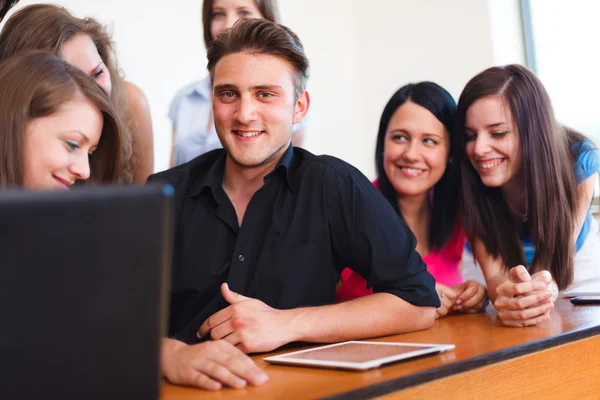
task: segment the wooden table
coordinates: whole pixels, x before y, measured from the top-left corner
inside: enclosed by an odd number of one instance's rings
[[[600,306],[572,306],[567,299],[559,299],[552,314],[552,320],[535,327],[521,328],[504,328],[493,309],[485,314],[449,316],[438,321],[428,330],[381,338],[374,340],[431,343],[451,343],[456,345],[454,351],[363,372],[359,372],[270,365],[261,360],[264,355],[252,357],[271,378],[266,385],[239,390],[225,389],[219,392],[209,392],[196,389],[175,386],[165,382],[162,388],[161,400],[221,399],[225,398],[264,399],[309,399],[313,398],[358,399],[380,397],[387,399],[406,398],[410,399],[449,398],[454,399],[555,398],[600,399]]]

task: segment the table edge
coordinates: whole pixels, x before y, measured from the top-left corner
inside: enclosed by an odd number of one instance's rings
[[[405,389],[457,374],[470,371],[480,367],[486,366],[537,352],[591,337],[600,334],[600,325],[572,331],[553,336],[475,357],[412,374],[334,395],[322,398],[329,400],[349,400],[369,398],[387,395]]]

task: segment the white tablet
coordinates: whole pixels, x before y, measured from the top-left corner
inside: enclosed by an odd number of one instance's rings
[[[589,296],[600,296],[600,282],[593,282],[573,287],[562,293],[563,297]]]
[[[355,370],[365,370],[378,367],[384,364],[447,351],[454,349],[455,345],[442,344],[403,343],[399,342],[378,342],[350,341],[306,350],[298,351],[264,358],[264,361],[275,364],[279,364]]]

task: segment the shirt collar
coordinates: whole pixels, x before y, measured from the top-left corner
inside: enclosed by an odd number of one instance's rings
[[[211,166],[203,177],[192,183],[190,190],[190,197],[195,197],[202,193],[205,188],[214,189],[222,187],[222,183],[226,156],[226,152],[222,151],[218,158]],[[287,185],[291,192],[295,194],[295,176],[296,164],[293,146],[290,144],[273,171],[265,176],[265,180],[279,173],[285,180]]]
[[[225,164],[226,152],[222,151],[218,158],[216,159],[205,174],[201,178],[197,178],[192,184],[190,190],[190,197],[195,197],[199,195],[205,188],[214,189],[221,187]]]
[[[271,173],[266,176],[265,179],[273,175],[278,173],[282,175],[285,180],[287,185],[291,192],[295,194],[295,187],[294,182],[296,166],[294,149],[291,143],[285,152],[279,162]],[[284,172],[277,172],[282,171]]]

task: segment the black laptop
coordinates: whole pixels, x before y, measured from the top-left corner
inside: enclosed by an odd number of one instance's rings
[[[170,275],[172,218],[171,201],[173,190],[170,186],[140,186],[136,187],[113,187],[79,188],[60,193],[0,192],[0,399],[156,399],[159,395],[160,338],[166,331],[167,306],[166,301]]]

